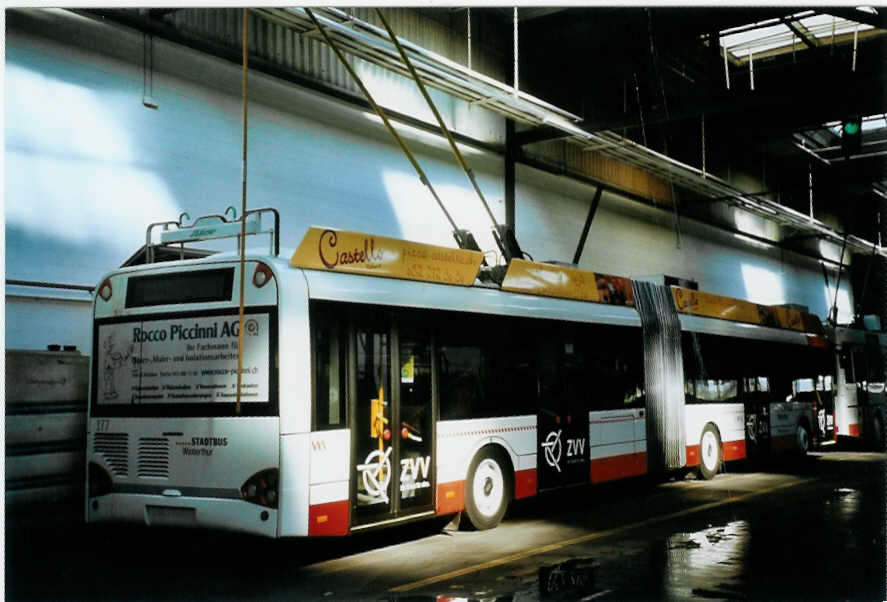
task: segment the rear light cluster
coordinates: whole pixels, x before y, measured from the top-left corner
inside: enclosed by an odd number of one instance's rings
[[[271,508],[277,508],[278,500],[278,491],[279,473],[277,469],[267,469],[256,474],[251,477],[245,482],[241,488],[241,494],[243,499],[248,502]]]
[[[105,302],[109,301],[113,293],[110,278],[108,278],[103,281],[98,290],[99,295]]]
[[[96,497],[110,493],[112,489],[112,479],[110,474],[101,466],[93,461],[88,464],[88,494],[90,498]]]
[[[261,288],[273,279],[273,273],[269,267],[262,263],[258,263],[255,269],[252,280],[255,287],[257,288]]]

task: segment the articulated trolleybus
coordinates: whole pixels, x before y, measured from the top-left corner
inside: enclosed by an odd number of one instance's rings
[[[341,535],[413,519],[462,512],[476,529],[492,528],[501,520],[511,500],[562,487],[693,468],[709,479],[727,461],[787,449],[805,451],[811,442],[812,404],[794,395],[798,382],[832,373],[833,362],[818,319],[794,308],[761,306],[695,291],[518,259],[512,260],[500,285],[478,280],[482,254],[333,229],[310,228],[291,257],[279,258],[277,212],[257,209],[236,221],[209,215],[190,225],[173,222],[149,226],[143,262],[110,272],[97,289],[94,312],[94,348],[89,408],[87,522],[126,521],[152,525],[212,527],[272,536]],[[249,234],[269,234],[270,250],[195,256],[183,243],[240,234],[242,225]],[[275,226],[263,231],[260,219],[275,216]],[[160,225],[159,244],[152,243],[152,228]]]
[[[880,330],[880,323],[870,329],[864,322],[864,329],[837,326],[829,333],[836,350],[835,381],[833,395],[834,405],[833,436],[862,439],[879,449],[883,449],[885,417],[885,374],[887,370],[887,335]]]

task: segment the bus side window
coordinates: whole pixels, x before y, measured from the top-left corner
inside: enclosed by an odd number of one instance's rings
[[[324,430],[344,428],[346,424],[345,406],[346,346],[345,329],[324,314],[313,314],[312,327],[314,370],[315,430]]]
[[[643,408],[645,403],[644,362],[640,329],[611,326],[593,325],[580,330],[581,337],[577,344],[578,348],[583,351],[583,378],[587,381],[588,409],[594,411],[634,408]]]
[[[465,419],[474,417],[480,403],[485,358],[483,351],[479,346],[452,344],[439,346],[440,416],[441,420],[454,419]]]

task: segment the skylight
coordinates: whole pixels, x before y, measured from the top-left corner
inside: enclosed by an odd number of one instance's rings
[[[887,117],[883,114],[877,114],[879,115],[874,115],[863,117],[861,121],[861,130],[863,134],[866,134],[880,129],[887,128]],[[836,136],[840,138],[842,123],[838,121],[834,121],[822,125]]]
[[[844,43],[852,40],[854,36],[869,36],[887,33],[870,25],[847,19],[826,14],[819,14],[809,10],[790,15],[783,18],[777,18],[725,30],[720,32],[720,46],[726,50],[728,56],[733,62],[740,63],[747,61],[750,54],[754,56],[763,55],[769,56],[806,49],[809,45],[826,45],[834,43]],[[857,10],[877,13],[874,8],[860,6]]]

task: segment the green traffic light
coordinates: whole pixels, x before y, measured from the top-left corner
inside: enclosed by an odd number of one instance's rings
[[[860,122],[851,121],[844,124],[843,130],[845,134],[850,135],[856,135],[860,130]]]

